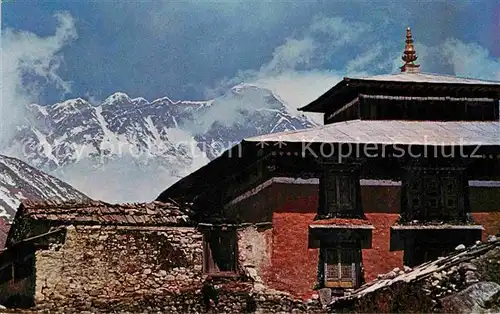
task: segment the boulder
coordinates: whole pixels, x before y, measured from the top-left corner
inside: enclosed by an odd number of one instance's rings
[[[496,311],[500,309],[500,304],[495,300],[500,292],[500,285],[494,282],[479,282],[470,286],[464,290],[455,294],[440,299],[442,305],[445,312],[460,313],[473,313],[484,312],[488,310]]]

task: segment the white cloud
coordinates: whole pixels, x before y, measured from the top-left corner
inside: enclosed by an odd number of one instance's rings
[[[108,162],[104,165],[98,165],[93,159],[83,159],[78,162],[59,169],[51,173],[94,199],[104,200],[110,202],[125,202],[150,201],[156,198],[164,188],[170,185],[180,178],[171,175],[168,169],[155,162],[142,163],[135,158],[123,155],[117,160]]]
[[[284,44],[276,48],[272,60],[261,67],[259,71],[248,71],[240,73],[237,79],[241,81],[246,81],[271,90],[287,103],[292,111],[299,114],[296,110],[314,100],[340,81],[344,76],[357,77],[373,75],[381,72],[398,73],[403,63],[401,59],[404,42],[404,37],[401,38],[401,50],[394,50],[393,45],[383,45],[376,41],[377,36],[370,36],[372,27],[362,23],[350,22],[338,17],[330,18],[315,18],[302,37],[288,38]],[[483,79],[500,80],[500,60],[490,56],[488,50],[476,43],[466,43],[456,39],[450,38],[436,46],[428,46],[420,42],[415,43],[421,69],[426,72],[439,72],[444,68],[452,70],[455,75]],[[358,55],[347,61],[345,68],[327,70],[324,61],[334,59],[337,52],[346,46],[350,46],[349,54],[359,50]],[[316,122],[322,123],[322,116],[315,114],[306,114]],[[301,69],[298,65],[308,65]],[[316,36],[319,32],[323,36]],[[234,83],[230,80],[226,82]]]
[[[421,64],[421,68],[422,72],[439,73],[441,69],[446,69],[456,76],[489,80],[500,80],[500,59],[491,56],[488,50],[479,44],[471,42],[468,43],[455,38],[448,38],[438,45],[432,46],[428,46],[423,43],[417,42],[415,43],[418,59],[416,63]],[[393,71],[398,71],[401,64],[401,52],[393,61]]]
[[[361,53],[355,58],[348,62],[346,66],[346,72],[350,73],[358,71],[365,71],[371,69],[378,69],[383,66],[380,62],[382,51],[382,44],[377,44],[366,51]]]
[[[271,61],[261,68],[261,72],[267,73],[280,72],[284,70],[297,68],[299,66],[306,66],[311,62],[313,57],[314,57],[316,45],[315,41],[311,38],[295,39],[289,37],[284,44],[276,48]]]
[[[256,78],[252,83],[259,86],[270,89],[286,103],[291,112],[297,115],[301,114],[297,109],[306,105],[321,95],[342,79],[342,74],[332,71],[326,71],[314,70],[301,72],[290,70],[273,76],[261,76]],[[308,114],[306,115],[318,124],[323,124],[323,116],[320,114]]]
[[[457,39],[449,38],[443,44],[440,48],[444,61],[452,65],[454,71],[457,76],[472,77],[493,80],[500,80],[500,59],[490,56],[489,51],[483,47],[475,43],[465,43]]]
[[[315,17],[309,26],[298,36],[287,38],[284,43],[276,48],[270,61],[262,66],[259,71],[259,75],[274,74],[295,69],[295,70],[321,68],[325,63],[329,63],[339,49],[361,44],[362,40],[362,35],[368,30],[365,24],[361,23],[347,21],[339,17]],[[377,51],[371,51],[371,59],[380,53],[380,49]]]
[[[53,36],[41,37],[29,32],[16,31],[9,29],[2,31],[2,75],[0,87],[1,96],[0,109],[1,132],[0,139],[0,147],[7,143],[13,134],[16,126],[22,123],[25,105],[37,101],[39,94],[44,87],[50,86],[65,93],[69,92],[70,84],[59,76],[57,72],[62,62],[61,49],[77,37],[73,19],[67,12],[55,15],[59,24]]]
[[[83,158],[72,164],[57,169],[51,173],[94,199],[104,200],[110,202],[147,202],[153,200],[167,187],[209,162],[204,152],[199,149],[195,140],[190,133],[179,129],[168,129],[168,139],[178,147],[184,146],[188,153],[184,156],[180,155],[166,154],[161,156],[162,145],[168,145],[168,143],[156,143],[152,144],[151,150],[146,152],[140,152],[130,143],[123,142],[123,146],[115,147],[115,154],[110,160],[90,158]]]
[[[88,93],[85,93],[84,97],[87,101],[93,105],[98,105],[102,103],[103,101],[98,97],[91,93],[87,92]]]
[[[245,82],[269,89],[277,95],[285,102],[292,113],[297,115],[302,114],[297,109],[308,104],[341,80],[347,74],[357,76],[368,75],[363,70],[371,63],[377,63],[375,59],[381,55],[383,49],[380,45],[360,55],[349,63],[346,69],[336,70],[326,70],[324,65],[334,58],[337,51],[352,46],[357,47],[363,43],[363,36],[369,29],[366,24],[347,21],[339,17],[316,17],[302,33],[294,37],[287,38],[284,43],[276,48],[270,61],[262,65],[259,70],[242,71],[235,78],[222,82],[218,89],[223,90],[239,82]],[[323,120],[322,115],[306,113],[307,116],[317,123],[322,124]]]
[[[304,106],[318,97],[346,76],[365,76],[384,69],[396,71],[402,65],[401,56],[404,36],[401,37],[401,50],[394,50],[377,42],[370,25],[350,21],[337,17],[322,18],[318,17],[303,31],[285,39],[282,45],[276,47],[272,56],[257,69],[241,72],[237,77],[223,81],[219,90],[227,91],[227,87],[242,82],[252,83],[271,90],[285,102],[293,113],[298,114],[297,108]],[[72,17],[67,14],[56,15],[60,25],[53,36],[41,37],[31,33],[5,30],[3,34],[2,61],[2,99],[0,111],[2,121],[0,142],[22,118],[23,105],[37,100],[37,95],[44,85],[51,85],[64,93],[70,90],[71,85],[57,74],[62,61],[60,50],[77,37]],[[95,198],[119,201],[144,201],[153,199],[166,187],[187,173],[171,174],[172,169],[184,169],[180,167],[168,167],[152,162],[142,161],[126,156],[96,169],[94,162],[86,161],[61,169],[55,174]],[[498,59],[491,58],[486,49],[474,43],[467,43],[454,39],[450,39],[438,46],[430,47],[417,42],[416,46],[422,68],[432,71],[433,64],[450,65],[457,75],[500,80],[500,67]],[[218,99],[218,104],[209,110],[204,120],[200,121],[199,132],[205,131],[216,121],[229,124],[246,121],[245,109],[258,109],[266,95],[257,93],[242,100],[233,95]],[[346,50],[353,58],[345,62],[345,67],[340,69],[328,69],[331,60],[335,59],[338,52]],[[185,168],[186,172],[193,171],[206,162],[206,158],[192,160]],[[238,7],[228,4],[225,8],[229,16],[238,11]],[[169,134],[177,139],[184,138],[194,142],[190,134]],[[160,13],[158,22],[173,28]],[[322,123],[322,115],[309,115],[315,122]],[[87,98],[95,104],[99,101],[87,93]],[[261,10],[262,14],[272,15],[272,10]],[[26,81],[26,74],[33,79]]]

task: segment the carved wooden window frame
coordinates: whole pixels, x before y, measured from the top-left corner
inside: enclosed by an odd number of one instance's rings
[[[406,209],[411,219],[422,220],[448,220],[462,215],[465,208],[465,192],[463,188],[463,173],[456,171],[418,171],[413,174],[413,178],[407,181],[406,188]]]
[[[360,266],[361,262],[361,257],[360,250],[355,248],[342,248],[339,247],[335,248],[323,248],[322,251],[324,264],[323,269],[324,286],[331,288],[356,288],[358,285],[361,268]]]

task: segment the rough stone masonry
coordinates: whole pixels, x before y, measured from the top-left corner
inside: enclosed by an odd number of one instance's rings
[[[201,289],[206,276],[204,269],[204,229],[194,225],[185,219],[170,219],[157,224],[152,217],[165,210],[165,204],[112,207],[108,204],[100,202],[92,205],[43,205],[29,204],[20,209],[14,225],[7,250],[0,254],[0,267],[4,280],[0,284],[0,303],[14,307],[13,311],[20,312],[19,307],[25,307],[22,311],[59,313],[76,312],[119,312],[148,313],[154,312],[183,313],[199,313],[206,312]],[[219,294],[219,303],[212,310],[220,313],[251,312],[321,312],[322,308],[317,301],[303,302],[292,298],[287,294],[269,289],[263,285],[259,275],[269,263],[265,248],[269,229],[248,225],[237,227],[238,257],[238,275],[233,277],[215,278],[214,282]],[[175,217],[183,217],[177,211]],[[12,269],[12,277],[7,276]]]

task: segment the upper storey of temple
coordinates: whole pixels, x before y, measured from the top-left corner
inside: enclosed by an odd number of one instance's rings
[[[404,62],[400,73],[358,78],[345,78],[317,99],[299,110],[303,111],[324,113],[324,123],[328,124],[342,121],[358,119],[367,120],[410,120],[433,121],[499,121],[500,82],[457,77],[455,76],[421,73],[416,63],[417,57],[410,28],[407,28],[406,43],[402,58]]]

